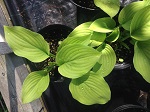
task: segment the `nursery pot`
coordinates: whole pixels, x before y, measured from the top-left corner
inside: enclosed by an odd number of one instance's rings
[[[97,7],[95,6],[94,1],[94,0],[70,0],[76,7],[77,5],[77,23],[78,25],[84,22],[92,21],[99,17],[99,15],[103,15],[104,14],[103,11],[102,11]]]
[[[129,104],[125,104],[127,105],[122,105],[113,110],[112,112],[150,112],[150,110],[141,106],[137,105]]]
[[[137,105],[129,104],[125,104],[127,105],[122,105],[113,110],[112,112],[150,112],[150,110],[141,106]]]
[[[94,0],[69,0],[72,2],[79,7],[80,7],[91,10],[96,10],[97,8],[94,3]],[[120,0],[120,4],[121,6],[125,6],[133,2],[137,1],[139,0]]]
[[[65,99],[61,99],[61,92],[58,96],[58,90],[63,91],[65,91],[63,87],[63,90],[61,87],[64,83],[63,79],[61,82],[61,76],[58,72],[56,67],[52,72],[49,73],[50,77],[50,82],[49,86],[45,92],[43,92],[42,97],[42,98],[44,102],[45,107],[46,107],[48,112],[61,112],[62,108],[67,109],[65,108],[68,108],[63,105],[63,101],[65,101]],[[40,33],[49,44],[50,48],[50,52],[54,54],[56,54],[57,49],[58,45],[58,42],[62,40],[67,37],[67,36],[72,30],[73,29],[69,27],[64,25],[58,24],[52,24],[54,25],[50,25],[38,31],[38,33]],[[34,70],[40,70],[47,66],[48,62],[51,61],[55,61],[51,59],[48,59],[40,63],[31,63],[31,69]],[[62,94],[66,94],[65,92]]]
[[[69,0],[76,5],[76,6],[90,10],[96,10],[97,8],[94,3],[94,0]]]
[[[45,92],[43,93],[42,97],[46,107],[48,111],[49,112],[89,112],[93,111],[95,112],[99,112],[98,109],[100,105],[97,105],[87,106],[80,103],[74,99],[73,98],[69,90],[69,84],[71,80],[63,77],[58,73],[57,66],[50,74],[50,82],[49,86]],[[67,36],[72,30],[72,29],[66,26],[62,25],[50,25],[46,27],[38,32],[39,33],[45,38],[46,41],[50,43],[50,48],[52,53],[55,54],[56,50],[58,46],[58,41],[62,40],[67,37]],[[38,70],[43,68],[43,66],[45,66],[49,60],[47,60],[43,62],[35,65]]]
[[[105,77],[105,79],[110,87],[111,91],[111,99],[108,103],[105,112],[124,112],[124,111],[113,111],[116,107],[117,108],[122,105],[132,104],[135,105],[140,105],[145,103],[145,101],[139,101],[140,91],[140,90],[145,91],[149,91],[150,89],[150,84],[145,81],[142,77],[135,69],[132,61],[133,57],[132,53],[131,55],[130,53],[129,56],[131,58],[127,58],[124,62],[116,64],[113,70],[109,75]],[[137,110],[139,109],[135,109],[138,111],[129,111],[130,110],[130,109],[127,109],[128,111],[126,111],[125,112],[142,112]],[[147,106],[147,104],[143,105],[141,106]],[[146,111],[141,111],[144,112],[148,112]],[[131,110],[135,110],[133,109],[132,109]],[[128,107],[130,108],[130,106]],[[132,107],[134,108],[134,106]]]
[[[77,25],[78,25],[84,22],[93,21],[96,19],[100,18],[101,17],[108,17],[108,15],[98,7],[94,4],[94,0],[70,0],[76,7],[77,5]],[[120,5],[123,7],[131,3],[132,2],[139,1],[137,0],[120,0]]]

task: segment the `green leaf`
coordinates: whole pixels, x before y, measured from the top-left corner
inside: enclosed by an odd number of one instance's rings
[[[7,42],[12,49],[16,55],[26,58],[33,62],[40,62],[48,58],[50,54],[49,51],[49,46],[48,44],[40,34],[33,32],[20,26],[8,27],[10,26],[4,26],[5,36]]]
[[[106,34],[104,33],[97,32],[93,32],[91,36],[91,38],[89,46],[94,47],[101,45],[104,41],[106,37]]]
[[[92,72],[89,73],[77,79],[73,79],[70,84],[69,87],[69,89],[74,99],[75,99],[81,103],[86,105],[99,104],[103,104],[107,103],[110,99],[111,95],[110,89],[107,83],[104,79],[104,78],[99,75]]]
[[[68,36],[65,40],[64,39],[58,48],[57,51],[58,53],[60,49],[66,45],[73,44],[78,44],[76,43],[80,44],[87,45],[90,43],[90,39],[93,31],[89,29],[89,25],[90,26],[92,22],[88,22],[84,23],[76,27]]]
[[[31,102],[36,99],[40,98],[42,94],[47,88],[49,84],[49,76],[47,72],[43,70],[39,71],[31,72],[26,78],[23,83],[22,92],[22,101],[23,103],[27,103]]]
[[[104,42],[104,41],[106,37],[106,33],[94,32],[93,31],[91,38],[91,40],[94,40],[100,42]]]
[[[99,74],[104,77],[108,75],[113,69],[116,63],[116,57],[115,53],[113,49],[110,45],[106,44],[105,48],[101,51],[102,54],[98,62],[101,66],[100,69],[95,73]]]
[[[114,28],[116,25],[115,21],[109,17],[104,17],[106,18],[101,18],[96,20],[90,25],[89,29],[94,30],[92,31],[104,33],[111,32],[115,29]]]
[[[134,49],[134,56],[133,60],[134,66],[136,70],[137,71],[141,74],[146,81],[150,83],[150,40],[146,40],[148,41],[140,41],[136,42]]]
[[[150,0],[142,0],[146,3],[144,4],[150,5]]]
[[[130,27],[131,21],[136,13],[137,12],[144,8],[145,7],[146,7],[145,3],[142,1],[137,1],[139,2],[134,2],[130,4],[123,8],[119,14],[118,20],[120,24],[121,24],[123,28],[129,31],[130,29]]]
[[[80,32],[80,31],[84,33],[84,32],[83,32],[85,30],[89,29],[90,26],[92,24],[92,22],[85,22],[85,23],[83,23],[76,27],[68,36],[68,37],[74,37],[76,34],[78,34],[78,32]],[[82,31],[83,30],[83,31]]]
[[[120,8],[120,4],[119,0],[94,0],[95,5],[100,8],[111,17],[114,17],[118,12]]]
[[[56,63],[57,63],[59,67],[58,70],[61,75],[65,77],[72,78],[76,78],[80,77],[90,71],[91,69],[99,59],[101,55],[101,53],[94,49],[88,46],[86,46],[79,44],[70,44],[72,45],[67,45],[65,46],[57,53],[56,58]]]
[[[106,39],[108,42],[114,42],[119,38],[120,34],[120,31],[118,26]]]
[[[135,39],[140,41],[149,40],[150,38],[150,5],[146,7],[136,13],[131,22],[130,33],[131,33],[131,37]]]

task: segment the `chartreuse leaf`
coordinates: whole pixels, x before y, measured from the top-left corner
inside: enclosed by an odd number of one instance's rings
[[[91,40],[100,41],[98,42],[103,42],[104,41],[106,37],[106,33],[94,32],[93,31],[91,38]]]
[[[87,22],[85,23],[84,23],[76,27],[68,36],[64,41],[63,39],[63,41],[58,48],[57,52],[63,47],[66,45],[71,44],[78,44],[76,43],[80,44],[87,45],[90,43],[90,39],[93,31],[89,29],[89,25],[90,26],[92,22]]]
[[[106,18],[101,18],[96,20],[90,25],[89,29],[93,30],[94,31],[103,33],[112,32],[114,29],[116,25],[115,21],[111,18],[109,17],[104,17]]]
[[[99,104],[103,104],[107,103],[110,99],[111,95],[110,89],[107,83],[102,76],[99,75],[92,72],[90,72],[85,75],[79,78],[75,79],[72,80],[69,86],[69,89],[74,99],[75,99],[81,103],[86,105]]]
[[[106,38],[106,34],[104,33],[96,32],[92,31],[94,32],[92,33],[90,42],[89,46],[94,47],[98,46],[102,44]]]
[[[134,56],[133,60],[134,66],[136,70],[137,71],[141,74],[146,81],[150,83],[150,40],[146,40],[148,41],[140,41],[136,42],[134,49]]]
[[[111,17],[114,17],[118,12],[120,8],[120,4],[119,0],[94,0],[95,5],[100,8]]]
[[[109,42],[114,42],[119,38],[120,34],[120,31],[118,26],[115,30],[114,28],[114,31],[105,39]]]
[[[97,69],[99,65],[99,70],[95,71],[98,75],[99,74],[104,77],[108,75],[113,69],[116,63],[116,56],[114,51],[112,47],[108,44],[107,43],[101,52],[102,54],[98,62],[98,64],[96,64],[93,68],[94,70],[96,66]]]
[[[149,40],[150,38],[150,5],[146,7],[136,13],[131,22],[130,33],[131,33],[131,37],[135,39],[140,41]]]
[[[40,97],[42,94],[47,88],[49,84],[49,76],[47,72],[43,70],[39,71],[32,72],[28,75],[24,81],[22,89],[22,102],[24,103],[28,103]]]
[[[88,46],[83,45],[79,44],[70,44],[65,46],[57,53],[56,58],[56,63],[57,63],[59,67],[58,70],[61,75],[65,77],[72,78],[76,78],[80,77],[90,71],[90,70],[95,64],[99,59],[101,55],[101,53],[94,49]]]
[[[150,5],[150,0],[142,0],[146,3],[144,4]]]
[[[40,62],[48,58],[50,54],[49,51],[49,46],[48,44],[40,34],[33,32],[20,26],[8,27],[10,26],[4,26],[5,36],[7,42],[12,49],[16,55],[26,58],[33,62]]]
[[[79,33],[77,32],[81,33],[79,32],[85,33],[84,30],[87,30],[90,26],[92,22],[86,22],[84,23],[83,23],[76,27],[68,36],[69,39],[69,37],[73,37],[77,34]],[[82,30],[83,30],[83,31],[82,32]]]
[[[119,14],[118,20],[120,24],[121,24],[123,28],[129,31],[130,29],[130,27],[131,21],[136,13],[137,12],[144,8],[145,6],[146,8],[146,6],[145,2],[141,1],[137,1],[139,2],[134,2],[130,4],[123,8]]]

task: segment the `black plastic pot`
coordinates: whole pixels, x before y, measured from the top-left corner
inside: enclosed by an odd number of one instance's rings
[[[109,101],[106,109],[105,112],[112,112],[110,111],[117,112],[124,112],[124,111],[113,111],[116,108],[122,105],[130,104],[139,105],[143,104],[146,102],[144,101],[139,101],[140,91],[140,90],[148,92],[150,89],[150,84],[144,80],[140,74],[135,70],[131,59],[128,61],[123,63],[117,64],[116,64],[114,69],[113,70],[109,75],[105,77],[105,79],[108,83],[110,87],[111,91],[111,98],[110,103]],[[144,111],[139,111],[137,109],[130,109],[132,110],[136,110],[138,111],[132,111],[134,112],[146,112]],[[141,106],[147,106],[147,104],[143,105]],[[125,111],[126,112],[132,112],[127,109],[129,111]],[[147,103],[149,102],[147,101],[146,101]]]
[[[76,7],[77,5],[77,25],[82,24],[84,22],[93,21],[98,18],[103,17],[108,17],[108,15],[94,4],[94,0],[70,0]],[[132,2],[139,1],[137,0],[120,0],[120,5],[123,7],[131,3]]]
[[[140,91],[149,91],[150,89],[150,84],[144,80],[142,76],[135,70],[133,63],[134,48],[132,44],[128,43],[131,41],[127,39],[127,40],[124,41],[128,46],[131,49],[128,49],[122,46],[121,44],[117,43],[112,44],[112,46],[115,50],[116,56],[118,61],[120,57],[121,58],[125,61],[121,62],[117,61],[117,63],[114,68],[112,72],[107,76],[106,75],[105,79],[109,85],[111,90],[111,101],[109,102],[109,106],[107,110],[106,108],[106,112],[110,112],[114,110],[116,108],[122,105],[131,104],[137,105],[144,104],[143,101],[139,101]],[[114,45],[117,45],[118,49],[117,48],[116,50]],[[144,106],[146,105],[141,105]]]
[[[93,0],[70,0],[76,7],[77,5],[77,25],[78,25],[84,22],[92,21],[99,17],[103,17],[101,16],[106,15],[104,12],[97,7],[95,5]]]
[[[76,6],[90,10],[96,10],[99,9],[95,6],[94,1],[95,0],[69,0],[76,5]]]
[[[150,110],[141,106],[137,105],[129,104],[125,104],[127,105],[122,105],[113,110],[112,112],[150,112]]]
[[[41,34],[50,45],[51,49],[50,47],[51,51],[49,51],[55,54],[55,50],[56,51],[58,46],[58,42],[61,41],[67,37],[68,35],[73,29],[68,26],[59,24],[52,24],[54,25],[50,25],[44,28],[37,32]]]
[[[133,2],[138,1],[140,0],[120,0],[120,5],[123,7]]]
[[[62,40],[68,36],[68,35],[73,29],[68,26],[60,24],[52,24],[54,25],[49,25],[42,29],[37,32],[40,33],[49,44],[50,48],[50,52],[54,54],[56,54],[57,49],[58,45],[58,42]],[[37,69],[38,70],[43,69],[47,64],[49,60],[48,58],[47,60],[46,60],[43,62],[34,64],[35,65],[31,66],[33,70]],[[54,61],[52,60],[51,60],[49,61]],[[34,63],[30,63],[32,64]]]
[[[83,105],[78,102],[74,99],[73,99],[71,94],[69,91],[69,87],[70,79],[65,78],[61,76],[58,72],[57,68],[56,67],[52,73],[50,73],[51,77],[50,85],[49,86],[47,90],[43,93],[42,97],[44,101],[47,108],[48,112],[90,112],[94,110],[94,112],[99,112],[98,109],[99,107],[100,109],[100,105],[95,105],[89,106]],[[72,30],[72,29],[66,26],[62,25],[54,24],[56,25],[50,25],[39,31],[40,34],[49,42],[53,42],[53,47],[57,47],[58,45],[58,41],[63,39],[67,37],[67,36]],[[48,63],[47,62],[48,60],[44,62],[39,64],[36,64],[36,68],[41,69],[37,67],[45,66],[44,65]],[[55,53],[56,50],[52,48],[52,50],[51,52]]]
[[[73,3],[79,7],[91,10],[96,10],[99,9],[95,6],[94,1],[95,0],[71,0]],[[121,6],[125,6],[131,3],[131,2],[140,1],[138,0],[120,0],[120,4]]]

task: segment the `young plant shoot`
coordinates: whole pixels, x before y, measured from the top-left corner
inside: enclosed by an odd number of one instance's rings
[[[29,30],[20,26],[4,26],[5,36],[7,42],[16,55],[23,57],[35,63],[41,62],[49,58],[54,58],[54,62],[50,62],[43,70],[31,72],[24,81],[22,89],[22,99],[23,103],[28,103],[40,97],[47,88],[51,77],[49,73],[54,66],[58,66],[58,71],[63,77],[70,78],[71,80],[69,87],[72,97],[81,103],[86,105],[99,104],[104,104],[108,102],[111,98],[111,93],[110,88],[108,84],[104,78],[111,73],[114,67],[117,62],[122,63],[125,61],[124,57],[120,57],[120,53],[118,56],[117,50],[121,48],[119,46],[123,47],[127,50],[131,50],[130,46],[134,47],[133,59],[133,63],[135,68],[141,75],[146,81],[150,83],[150,23],[150,0],[146,0],[134,2],[120,9],[120,4],[119,0],[94,0],[95,5],[105,12],[108,16],[106,17],[99,18],[94,21],[82,23],[82,24],[78,26],[62,41],[57,49],[56,55],[50,53],[50,49],[49,45],[40,34]],[[128,43],[132,45],[128,45]]]

